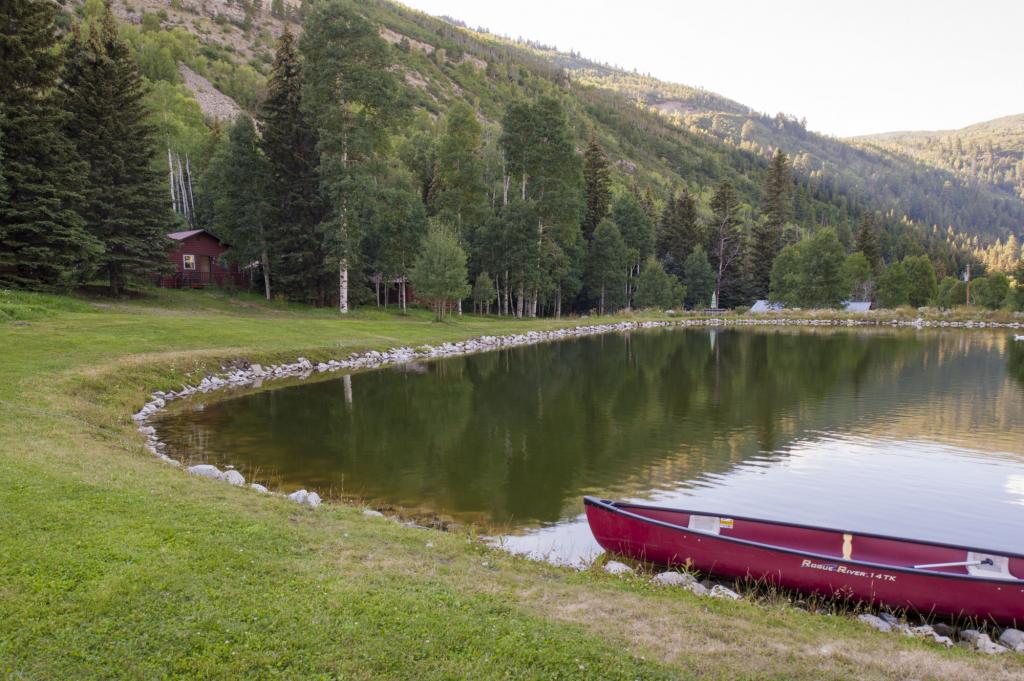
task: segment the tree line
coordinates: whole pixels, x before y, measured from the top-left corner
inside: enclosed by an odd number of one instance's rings
[[[0,283],[9,286],[59,291],[100,276],[108,281],[112,293],[120,293],[131,279],[151,274],[165,258],[169,243],[164,234],[171,220],[160,173],[154,169],[155,130],[143,102],[145,88],[129,45],[119,36],[117,24],[108,7],[98,0],[87,1],[86,20],[73,26],[64,37],[57,33],[54,3],[37,0],[11,0],[0,5],[0,149],[2,153],[0,205]]]
[[[461,98],[433,117],[394,66],[397,49],[382,39],[375,24],[348,2],[332,0],[308,6],[301,39],[287,32],[279,39],[260,102],[226,129],[216,126],[190,149],[199,158],[195,196],[197,221],[225,237],[264,295],[326,306],[408,304],[410,284],[441,315],[471,304],[474,310],[522,317],[642,307],[735,307],[763,297],[803,307],[835,305],[846,299],[872,299],[882,305],[935,302],[947,275],[957,276],[970,255],[938,237],[919,236],[895,217],[863,211],[855,234],[843,221],[834,229],[807,223],[807,190],[795,180],[792,161],[777,148],[768,165],[745,168],[743,181],[761,187],[755,201],[729,178],[660,189],[613,181],[612,164],[595,128],[573,122],[574,100],[548,89],[515,98],[493,120]],[[13,27],[36,21],[39,35],[15,31],[29,63],[4,62],[12,83],[25,83],[4,93],[1,147],[5,162],[0,279],[18,286],[61,288],[103,274],[117,293],[132,278],[151,274],[164,259],[170,225],[166,186],[161,190],[157,138],[166,134],[143,101],[157,89],[138,73],[160,62],[147,55],[160,39],[130,30],[120,34],[101,0],[88,0],[84,22],[71,28],[59,55],[42,47],[58,39],[48,2],[19,0],[6,8]],[[54,147],[44,158],[34,156],[32,133]]]

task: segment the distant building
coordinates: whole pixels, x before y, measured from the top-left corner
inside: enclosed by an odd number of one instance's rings
[[[767,300],[757,300],[751,307],[749,311],[751,313],[758,313],[777,312],[783,310],[784,306],[780,303],[772,303]]]
[[[869,301],[845,301],[843,304],[843,311],[856,313],[867,312],[871,310],[872,303]]]
[[[196,288],[208,286],[243,286],[243,276],[237,264],[226,260],[225,254],[231,246],[205,229],[195,229],[171,233],[166,236],[178,243],[169,255],[174,268],[173,274],[162,274],[157,276],[157,286],[169,288]]]

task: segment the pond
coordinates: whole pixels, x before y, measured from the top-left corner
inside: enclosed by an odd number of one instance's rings
[[[598,551],[581,514],[583,494],[649,501],[720,514],[754,516],[1017,551],[1024,522],[1024,345],[1006,334],[985,332],[775,328],[771,329],[656,329],[597,336],[400,366],[255,392],[231,398],[186,401],[154,423],[173,456],[235,467],[286,490],[301,487],[476,524],[514,551],[565,563],[587,560]]]

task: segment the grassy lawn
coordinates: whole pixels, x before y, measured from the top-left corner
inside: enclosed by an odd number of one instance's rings
[[[355,350],[446,341],[572,324],[550,320],[517,321],[468,316],[442,324],[419,312],[406,317],[369,310],[343,320],[332,313],[217,293],[161,291],[130,301],[86,300],[0,292],[0,676],[34,679],[137,678],[769,678],[788,679],[859,678],[1009,679],[1024,676],[1024,656],[986,657],[875,632],[848,618],[812,615],[788,606],[701,599],[687,592],[655,589],[639,578],[619,578],[596,572],[579,573],[530,562],[485,547],[466,534],[410,529],[339,504],[312,509],[182,473],[146,453],[129,417],[152,390],[174,388],[237,357],[264,363],[345,356]]]

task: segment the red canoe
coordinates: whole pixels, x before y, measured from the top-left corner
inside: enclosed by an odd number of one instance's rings
[[[880,535],[667,508],[584,497],[586,515],[595,539],[606,551],[657,564],[690,566],[698,570],[729,578],[752,578],[806,593],[850,599],[854,601],[946,616],[965,616],[991,620],[1004,625],[1024,625],[1024,556],[968,547],[923,542]]]

